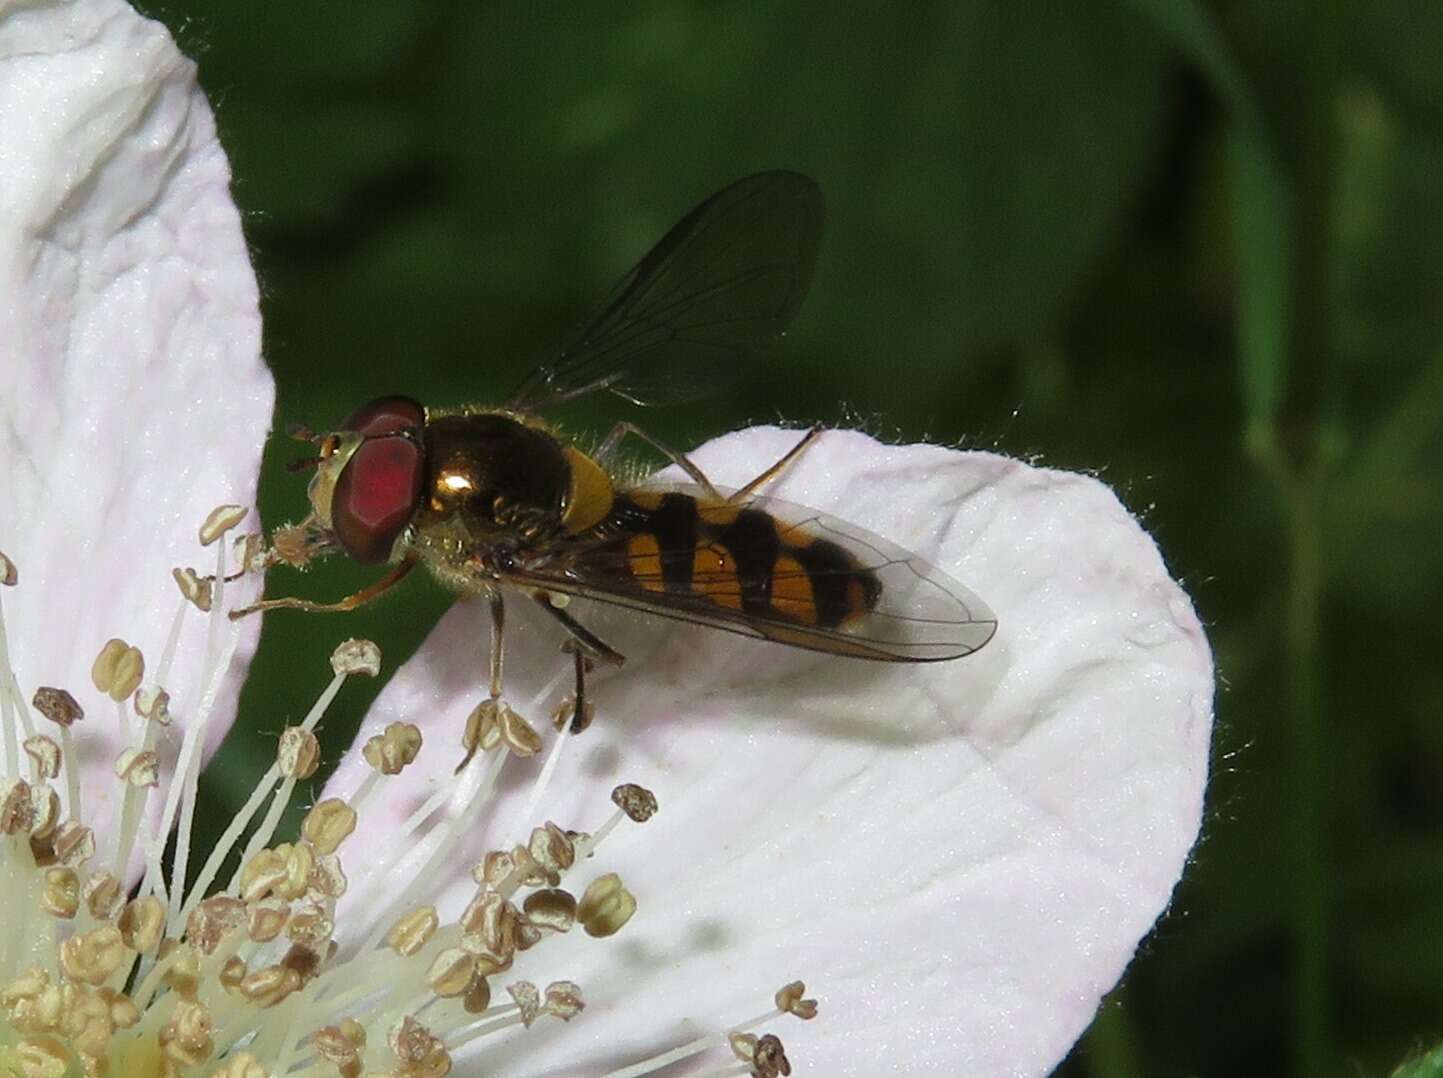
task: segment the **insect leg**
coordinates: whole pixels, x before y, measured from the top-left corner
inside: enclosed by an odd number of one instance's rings
[[[719,500],[723,500],[721,495],[702,471],[683,453],[664,444],[630,422],[624,421],[616,424],[594,453],[597,458],[604,460],[612,455],[626,436],[631,435],[637,437],[668,458],[671,462],[679,467],[710,496]]]
[[[571,734],[580,733],[589,726],[594,715],[594,706],[586,695],[585,676],[593,669],[593,659],[601,659],[619,667],[626,660],[623,656],[578,622],[562,608],[555,606],[545,592],[537,592],[532,595],[539,604],[561,623],[571,637],[563,645],[563,651],[569,651],[573,656],[575,664],[575,694],[563,701],[556,715],[557,726],[562,729],[569,721]]]
[[[355,609],[377,598],[404,578],[418,562],[415,556],[409,555],[391,569],[388,574],[372,584],[336,602],[322,603],[291,597],[263,600],[246,607],[234,609],[229,612],[230,619],[236,620],[257,612],[278,609],[296,609],[311,612],[343,612]]]
[[[728,500],[734,503],[744,502],[759,488],[776,477],[789,465],[796,460],[807,447],[813,443],[823,430],[822,425],[815,425],[807,431],[803,438],[780,458],[761,473],[733,494]]]
[[[452,773],[459,774],[468,765],[480,750],[486,737],[486,723],[495,721],[504,706],[501,701],[504,647],[503,636],[505,617],[504,597],[493,587],[487,594],[492,624],[490,641],[489,696],[469,715],[462,739],[464,757]]]
[[[580,648],[593,657],[616,666],[624,665],[625,657],[577,621],[564,609],[553,604],[550,597],[542,591],[532,594],[540,606],[560,622],[572,639],[576,641]]]
[[[578,734],[585,730],[590,724],[594,716],[594,706],[586,696],[585,689],[585,676],[592,666],[591,660],[585,655],[585,649],[574,640],[568,641],[575,663],[575,691],[571,701],[564,701],[557,718],[558,725],[563,725],[569,718],[571,734]]]
[[[489,598],[492,623],[490,658],[490,695],[493,700],[500,698],[502,685],[503,652],[503,632],[505,616],[504,600],[499,590],[492,590]]]

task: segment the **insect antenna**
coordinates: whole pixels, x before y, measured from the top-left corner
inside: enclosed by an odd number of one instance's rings
[[[288,436],[296,440],[316,444],[320,443],[322,437],[305,425],[296,423],[286,425],[285,431]]]

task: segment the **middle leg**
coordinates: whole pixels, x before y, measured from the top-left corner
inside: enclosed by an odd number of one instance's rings
[[[575,691],[571,697],[562,701],[555,717],[558,729],[569,723],[571,734],[578,734],[589,726],[594,716],[594,703],[586,693],[585,677],[594,669],[594,660],[601,660],[620,667],[625,661],[625,657],[598,637],[563,609],[552,602],[552,597],[544,593],[535,593],[532,597],[565,627],[569,637],[561,649],[573,655],[575,672]]]

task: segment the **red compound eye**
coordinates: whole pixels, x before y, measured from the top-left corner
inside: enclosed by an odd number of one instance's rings
[[[371,436],[397,433],[407,428],[414,428],[418,433],[424,424],[424,409],[420,403],[411,398],[403,396],[388,396],[375,399],[360,407],[339,428]]]
[[[407,397],[387,397],[366,404],[347,420],[345,428],[368,436],[355,451],[338,477],[329,509],[335,535],[350,556],[364,564],[386,562],[396,540],[413,515],[421,497],[425,469],[419,431],[424,420],[421,406]]]

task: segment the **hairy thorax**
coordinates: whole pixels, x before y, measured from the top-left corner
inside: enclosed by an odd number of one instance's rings
[[[548,544],[560,533],[572,476],[565,447],[549,432],[500,412],[433,417],[425,433],[428,465],[423,502],[412,524],[410,542],[441,581],[464,590],[483,590],[516,560]]]

